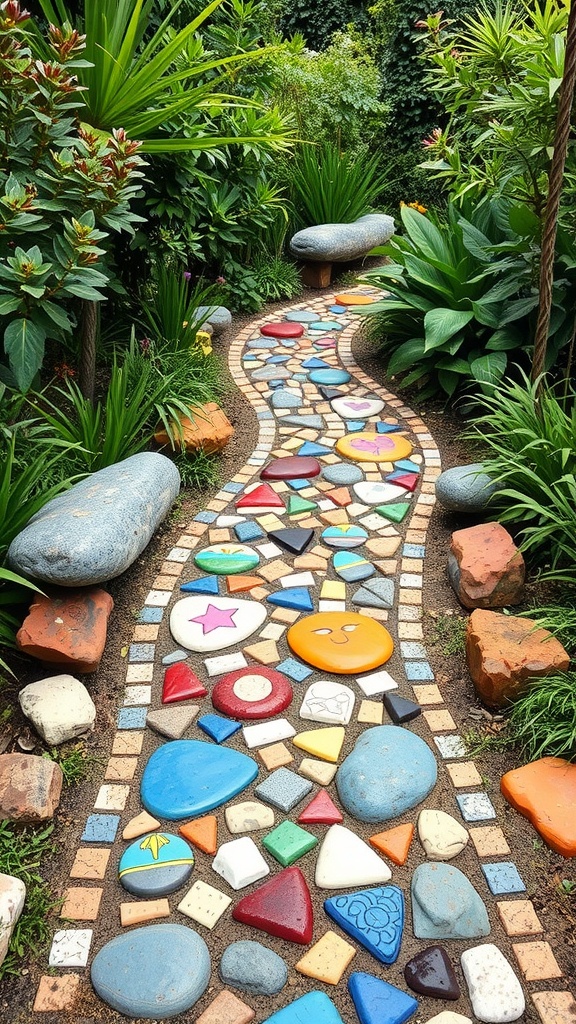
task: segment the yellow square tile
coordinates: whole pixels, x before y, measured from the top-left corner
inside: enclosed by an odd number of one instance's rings
[[[304,975],[322,982],[326,984],[337,985],[354,956],[356,952],[355,948],[334,932],[328,931],[320,940],[311,947],[295,966],[295,969]]]
[[[382,702],[366,700],[362,700],[358,714],[358,722],[370,724],[381,725],[383,721],[383,706]]]
[[[336,581],[330,581],[326,580],[322,585],[320,595],[321,599],[346,600],[346,586],[344,582]]]

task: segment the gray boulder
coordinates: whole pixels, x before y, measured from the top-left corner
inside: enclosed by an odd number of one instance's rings
[[[290,241],[290,250],[293,256],[299,259],[308,261],[345,262],[363,256],[373,248],[387,242],[394,233],[394,220],[390,216],[382,214],[368,214],[349,224],[340,223],[316,225],[297,232]]]
[[[126,570],[145,548],[179,493],[180,475],[173,461],[158,453],[144,452],[99,471],[50,501],[35,515],[11,543],[7,556],[11,568],[26,577],[66,587],[88,586],[114,578]]]
[[[443,508],[450,511],[467,512],[472,514],[482,512],[488,505],[493,494],[498,490],[500,485],[484,472],[482,464],[470,464],[470,465],[454,467],[443,472],[436,481],[436,497]]]
[[[220,306],[199,306],[196,311],[196,318],[202,325],[201,329],[205,329],[207,324],[212,327],[214,336],[218,337],[232,321],[232,314],[226,307]]]

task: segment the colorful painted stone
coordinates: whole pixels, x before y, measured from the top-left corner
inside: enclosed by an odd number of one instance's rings
[[[385,693],[383,699],[384,705],[392,721],[397,725],[403,724],[416,718],[421,714],[421,706],[413,701],[402,697],[395,693]]]
[[[363,504],[375,506],[388,501],[393,501],[399,497],[405,496],[405,491],[401,488],[395,485],[384,482],[362,481],[354,485],[354,491],[357,497]]]
[[[362,556],[356,553],[347,551],[337,551],[333,557],[333,563],[334,569],[337,575],[346,582],[359,582],[372,576],[376,571],[375,567],[366,559]]]
[[[366,530],[354,524],[342,524],[340,525],[327,527],[322,533],[321,537],[323,542],[330,547],[340,549],[352,549],[362,545],[368,538],[368,534]]]
[[[217,849],[217,819],[215,815],[207,815],[179,827],[178,831],[186,840],[205,853],[213,855]]]
[[[262,579],[259,577],[238,575],[227,577],[226,581],[228,593],[232,594],[250,591],[256,587],[262,585]]]
[[[203,715],[197,719],[197,725],[201,730],[217,743],[223,743],[241,728],[241,724],[211,713]]]
[[[167,704],[205,696],[208,691],[192,670],[185,664],[180,662],[168,667],[165,672],[162,690],[162,703]]]
[[[373,580],[369,580],[352,595],[352,604],[364,607],[373,607],[387,609],[392,608],[394,603],[394,591],[395,589],[394,580],[389,578],[378,578]]]
[[[391,870],[379,856],[352,831],[339,824],[331,825],[325,836],[318,856],[315,875],[315,883],[319,888],[326,889],[351,888],[357,886],[376,885],[390,880]]]
[[[414,833],[414,824],[407,823],[382,832],[370,837],[369,842],[381,853],[396,864],[401,866],[406,862]]]
[[[268,667],[256,668],[251,666],[229,673],[217,682],[212,692],[212,704],[222,713],[238,719],[245,720],[269,718],[285,710],[292,701],[293,693],[289,680],[282,674]]]
[[[302,824],[338,824],[343,821],[343,817],[341,813],[326,790],[321,789],[299,815],[297,821]]]
[[[410,1018],[418,1009],[418,1002],[411,996],[387,982],[364,972],[355,972],[350,975],[348,986],[360,1024],[402,1024]]]
[[[398,523],[404,519],[411,507],[409,503],[405,502],[400,502],[392,504],[376,507],[374,511],[391,521]]]
[[[230,841],[221,845],[212,863],[212,869],[223,878],[236,891],[261,879],[270,873],[270,869],[253,840],[247,836],[242,836],[241,838]]]
[[[264,1024],[304,1024],[304,1022],[314,1022],[314,1024],[345,1024],[333,1003],[326,994],[320,991],[312,991],[301,997],[275,1013],[264,1022]]]
[[[275,859],[284,867],[288,867],[303,856],[317,845],[318,841],[317,837],[289,820],[285,820],[272,831],[262,838],[262,844]]]
[[[357,434],[347,435],[337,440],[336,449],[343,456],[358,462],[390,462],[408,456],[412,451],[412,445],[408,439],[399,434],[393,436],[380,434],[376,432],[367,431]]]
[[[419,952],[404,966],[404,977],[409,987],[420,994],[442,999],[455,1000],[460,997],[460,988],[450,959],[446,951],[441,946],[432,946]]]
[[[303,699],[299,714],[301,719],[329,724],[347,725],[350,721],[355,702],[355,694],[351,689],[343,684],[330,681],[321,680],[310,685]]]
[[[458,869],[448,864],[438,862],[420,864],[413,873],[411,886],[413,927],[415,937],[426,939],[468,939],[490,935],[490,924],[485,905],[467,877]]]
[[[279,873],[253,892],[242,898],[232,911],[232,916],[235,920],[265,932],[280,939],[304,945],[308,944],[312,941],[314,923],[312,902],[305,878],[297,867],[289,867]]]
[[[300,338],[304,333],[304,329],[300,323],[291,321],[282,321],[280,322],[264,324],[260,329],[261,335],[265,337],[282,338]]]
[[[288,500],[288,515],[295,515],[314,510],[318,507],[316,503],[303,498],[298,495],[290,494]]]
[[[180,590],[187,593],[206,594],[218,595],[219,591],[219,582],[217,576],[206,576],[181,585]]]
[[[414,492],[419,482],[419,476],[413,473],[395,472],[386,477],[389,482],[393,482],[397,486],[402,488],[407,491]]]
[[[291,650],[299,657],[321,670],[338,674],[354,674],[375,668],[385,663],[392,656],[393,642],[389,633],[381,624],[370,618],[354,612],[325,612],[307,616],[288,629],[287,638]]]
[[[274,593],[267,596],[266,600],[271,604],[280,607],[288,608],[298,611],[312,611],[314,606],[309,591],[306,587],[291,587]]]
[[[227,543],[208,547],[197,553],[194,558],[195,563],[199,568],[220,575],[230,575],[247,572],[255,568],[259,563],[259,555],[251,548],[241,544]]]
[[[292,740],[295,746],[314,757],[334,763],[338,760],[345,737],[345,729],[341,726],[333,726],[327,728],[310,730],[296,735]]]
[[[255,487],[249,493],[244,493],[236,502],[236,508],[249,509],[257,509],[261,511],[265,509],[284,509],[284,502],[280,495],[276,493],[269,484],[265,483]]]
[[[321,321],[323,320],[310,324],[309,329],[311,331],[342,331],[342,324],[335,321]]]
[[[330,368],[330,364],[323,360],[317,357],[312,357],[302,362],[302,367],[305,369],[313,369]]]
[[[565,858],[576,856],[576,822],[574,812],[576,804],[576,765],[561,758],[545,757],[508,772],[502,777],[501,788],[503,795],[516,810],[530,821],[549,847]]]
[[[294,310],[285,314],[285,320],[291,322],[301,323],[305,324],[317,322],[318,314],[308,310]]]
[[[392,964],[397,960],[399,954],[404,924],[404,899],[401,889],[392,885],[357,891],[349,894],[332,897],[324,901],[325,912],[350,936],[355,939],[377,959],[383,963]]]
[[[254,789],[255,795],[261,799],[287,814],[311,791],[313,785],[307,780],[302,778],[285,767],[281,767],[272,773]]]
[[[91,981],[97,995],[109,1006],[131,1019],[162,1019],[182,1014],[193,1007],[207,988],[211,971],[210,956],[205,941],[190,928],[179,924],[165,923],[133,929],[112,939],[96,954],[91,966]]]
[[[395,423],[384,422],[380,421],[381,422],[376,423],[376,429],[378,433],[394,433],[399,431],[403,428],[399,424]]]
[[[258,775],[258,766],[252,758],[229,747],[222,747],[196,740],[176,740],[160,747],[153,753],[145,767],[141,784],[141,796],[144,807],[155,816],[170,820],[181,820],[202,815],[226,802],[231,798],[245,789]]]
[[[268,534],[269,539],[291,553],[298,555],[303,553],[314,538],[314,529],[309,529],[294,527],[270,531]]]
[[[240,940],[230,944],[224,951],[219,966],[219,975],[225,985],[256,995],[273,995],[283,990],[288,978],[288,968],[283,959],[272,950],[255,941],[247,940]]]
[[[273,409],[297,409],[301,407],[302,403],[302,396],[300,392],[294,389],[288,388],[280,388],[274,391],[270,399],[270,404]]]
[[[170,630],[176,642],[188,650],[204,653],[221,650],[241,642],[251,635],[266,620],[266,610],[264,606],[256,602],[231,597],[227,598],[192,596],[177,601],[172,609],[170,617]]]
[[[345,809],[356,819],[365,822],[383,822],[398,816],[423,800],[437,783],[437,766],[436,759],[427,744],[419,737],[409,731],[396,726],[377,726],[366,731],[359,737],[352,752],[345,760],[338,770],[336,781],[339,798]]]
[[[331,403],[333,410],[344,419],[351,418],[359,418],[366,419],[379,413],[384,408],[384,402],[379,399],[363,398],[351,396],[350,397],[336,398]]]
[[[336,302],[343,305],[348,306],[370,305],[377,301],[378,301],[376,296],[370,296],[359,293],[343,293],[335,296]]]
[[[309,478],[317,476],[320,472],[321,468],[320,463],[314,457],[296,455],[277,459],[267,465],[262,471],[260,475],[262,480],[284,480],[294,478]]]
[[[335,368],[333,369],[321,369],[311,371],[309,378],[311,382],[319,385],[338,386],[348,383],[352,377],[346,370]]]
[[[358,465],[341,462],[326,466],[322,469],[322,475],[327,481],[336,485],[341,485],[348,486],[358,482],[363,479],[363,472]]]
[[[332,449],[323,444],[319,444],[315,442],[306,441],[298,450],[298,456],[313,456],[315,457],[321,455],[331,454]]]
[[[155,831],[138,839],[125,850],[120,860],[118,871],[118,877],[123,887],[131,894],[149,898],[168,895],[184,885],[190,876],[194,865],[194,853],[181,836]]]
[[[345,424],[346,430],[350,433],[355,433],[363,431],[366,425],[365,420],[346,420]]]
[[[311,414],[307,415],[299,414],[297,415],[289,415],[280,418],[279,423],[283,426],[285,425],[296,426],[300,428],[308,428],[320,430],[323,426],[323,417],[317,414]]]

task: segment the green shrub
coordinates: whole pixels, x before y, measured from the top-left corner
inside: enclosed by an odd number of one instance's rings
[[[379,158],[375,156],[362,160],[350,153],[340,153],[335,145],[325,142],[321,147],[307,146],[301,150],[290,171],[290,187],[295,223],[298,228],[333,222],[351,223],[361,216],[370,212],[384,191],[387,179]]]
[[[265,251],[255,256],[253,266],[253,270],[257,288],[265,302],[278,301],[284,299],[290,299],[300,294],[302,290],[302,284],[299,271],[295,263],[278,255],[271,255]]]
[[[305,37],[307,45],[315,50],[324,50],[328,48],[333,35],[352,22],[356,29],[366,30],[370,23],[366,5],[358,0],[325,0],[320,5],[314,0],[290,0],[286,4],[280,24],[285,34],[301,33]]]
[[[515,701],[510,712],[510,736],[519,747],[523,756],[530,761],[546,756],[559,757],[571,761],[576,760],[576,671],[531,680],[528,691]]]
[[[213,305],[214,288],[206,287],[201,282],[193,288],[189,283],[190,275],[165,263],[156,262],[148,290],[152,293],[150,297],[142,299],[142,325],[152,336],[155,348],[161,348],[165,346],[171,350],[190,350],[196,346],[196,334],[203,322],[203,318],[198,316],[197,307]]]

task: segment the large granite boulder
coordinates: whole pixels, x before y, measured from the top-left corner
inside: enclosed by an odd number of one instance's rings
[[[449,580],[460,602],[467,608],[500,608],[520,603],[524,594],[525,565],[523,557],[507,530],[500,523],[487,523],[456,531],[452,534],[448,568]]]
[[[493,494],[499,489],[499,485],[485,472],[482,464],[470,464],[463,466],[457,466],[444,471],[436,480],[436,496],[440,505],[447,510],[475,514],[483,511],[489,504]]]
[[[99,471],[50,501],[35,515],[11,543],[7,556],[11,568],[26,577],[66,587],[89,586],[118,576],[130,566],[145,548],[179,493],[180,475],[173,461],[158,453],[144,452]]]
[[[349,224],[340,223],[316,225],[297,232],[290,241],[290,253],[298,259],[306,261],[339,262],[351,261],[366,254],[373,248],[385,244],[394,233],[394,220],[390,216],[382,214],[368,214]]]

